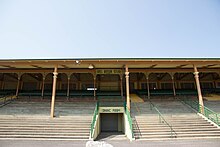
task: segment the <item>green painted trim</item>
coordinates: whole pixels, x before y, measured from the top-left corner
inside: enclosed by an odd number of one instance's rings
[[[0,63],[2,61],[42,61],[46,60],[51,61],[55,61],[72,60],[80,60],[84,61],[89,60],[93,60],[108,61],[112,61],[110,60],[117,61],[115,60],[122,61],[127,61],[125,60],[134,61],[143,61],[141,60],[150,61],[152,60],[157,61],[161,61],[159,60],[168,61],[174,60],[178,61],[182,61],[183,59],[183,61],[187,60],[192,61],[198,61],[202,60],[200,61],[209,60],[209,61],[216,60],[220,60],[220,58],[210,58],[212,57],[208,58],[170,58],[166,57],[168,58],[59,58],[55,59],[57,58],[45,59],[47,58],[43,59],[0,59]]]

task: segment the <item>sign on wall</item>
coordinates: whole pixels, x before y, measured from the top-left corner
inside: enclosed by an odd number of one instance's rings
[[[124,113],[124,107],[99,107],[99,113]]]
[[[97,69],[96,72],[96,74],[122,74],[122,70],[118,69]]]

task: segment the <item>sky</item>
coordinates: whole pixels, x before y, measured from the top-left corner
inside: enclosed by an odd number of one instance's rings
[[[220,0],[0,0],[0,59],[29,59],[62,58],[134,58],[157,58],[162,57],[166,58],[191,57],[220,57]]]

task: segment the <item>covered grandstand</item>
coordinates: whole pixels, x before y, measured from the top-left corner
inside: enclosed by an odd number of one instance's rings
[[[220,130],[218,125],[220,125],[220,110],[218,107],[220,100],[220,58],[102,58],[92,58],[82,59],[52,59],[0,60],[0,92],[1,98],[0,119],[0,139],[25,139],[29,138],[40,139],[50,139],[73,140],[96,139],[101,134],[112,132],[126,137],[132,141],[136,139],[149,140],[153,139],[202,138],[213,138],[220,137]]]

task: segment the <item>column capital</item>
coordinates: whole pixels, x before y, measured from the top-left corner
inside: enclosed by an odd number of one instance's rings
[[[64,74],[68,75],[67,76],[68,80],[70,80],[70,78],[72,74],[73,73],[68,72]]]
[[[95,80],[96,80],[97,73],[96,75],[96,73],[92,73],[94,81]]]
[[[149,77],[150,73],[146,72],[144,72],[144,74],[147,80],[148,78],[149,80]]]
[[[52,77],[57,78],[58,72],[53,72],[53,73],[54,76]]]
[[[168,72],[168,74],[172,77],[170,78],[174,79],[175,72]]]
[[[198,71],[192,73],[195,75],[195,76],[200,74],[199,73]]]
[[[19,72],[18,74],[17,72],[18,78],[18,80],[20,80],[23,73]]]
[[[120,80],[124,79],[123,78],[123,74],[119,74]]]

